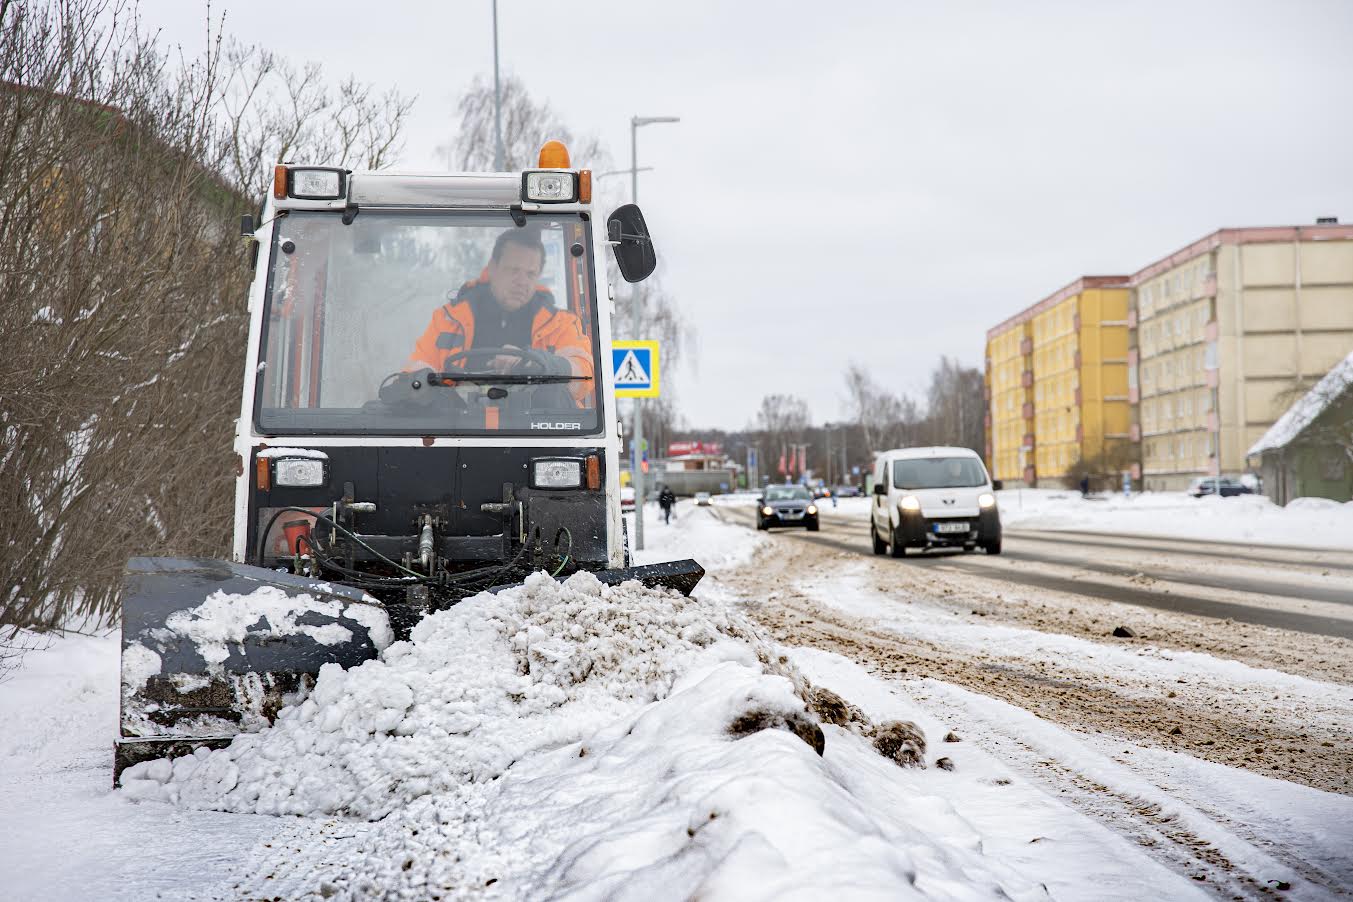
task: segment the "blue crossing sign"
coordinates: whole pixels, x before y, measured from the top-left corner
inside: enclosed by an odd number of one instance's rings
[[[660,342],[649,340],[629,340],[625,341],[614,341],[612,347],[612,359],[616,397],[627,398],[658,397],[660,381],[659,372]]]

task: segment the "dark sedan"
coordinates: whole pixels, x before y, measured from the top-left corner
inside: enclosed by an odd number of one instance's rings
[[[1187,492],[1194,497],[1201,497],[1211,495],[1219,495],[1224,498],[1253,493],[1253,489],[1235,477],[1221,477],[1202,477],[1194,479]]]
[[[763,530],[778,527],[804,527],[809,531],[819,531],[818,509],[811,493],[806,487],[794,485],[772,485],[767,487],[762,497],[758,499],[757,528]]]

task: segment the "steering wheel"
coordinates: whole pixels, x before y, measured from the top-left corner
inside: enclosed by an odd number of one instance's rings
[[[464,361],[463,366],[468,371],[474,371],[471,361],[490,361],[499,356],[511,356],[519,358],[520,362],[512,368],[512,372],[520,372],[526,374],[542,374],[550,371],[546,352],[537,350],[512,347],[479,347],[456,352],[447,356],[444,361],[444,367],[450,367],[457,362]]]

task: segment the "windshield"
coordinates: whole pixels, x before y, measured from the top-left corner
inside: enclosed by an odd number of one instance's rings
[[[900,489],[919,489],[973,487],[985,485],[986,475],[979,460],[969,457],[951,457],[947,458],[923,458],[894,460],[893,465],[894,487]]]
[[[769,486],[766,490],[765,497],[767,501],[806,500],[811,500],[811,495],[808,490],[800,486]]]
[[[261,369],[255,412],[259,430],[268,433],[520,434],[599,432],[596,310],[590,271],[591,247],[580,215],[532,216],[522,229],[503,213],[409,213],[363,210],[346,226],[338,213],[293,211],[278,217],[274,233]]]

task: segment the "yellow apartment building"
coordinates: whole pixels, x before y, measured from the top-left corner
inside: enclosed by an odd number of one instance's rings
[[[1032,485],[1060,480],[1080,461],[1121,457],[1131,440],[1132,419],[1128,388],[1130,287],[1127,276],[1084,276],[990,330],[987,337],[988,461],[993,477],[1014,484]]]
[[[1353,226],[1330,223],[1316,226],[1222,229],[1142,269],[1132,277],[1134,346],[1130,354],[1129,391],[1138,411],[1133,433],[1141,438],[1141,478],[1147,490],[1180,490],[1197,476],[1236,473],[1245,470],[1245,452],[1302,392],[1353,350]]]

